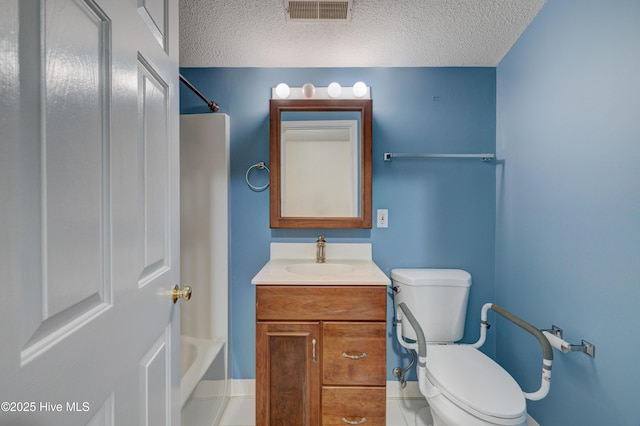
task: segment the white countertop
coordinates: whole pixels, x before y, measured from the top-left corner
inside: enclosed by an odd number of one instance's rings
[[[322,264],[316,263],[316,243],[271,243],[271,254],[269,262],[258,272],[250,283],[257,285],[390,285],[390,280],[371,259],[371,244],[365,243],[325,243],[326,262]],[[296,273],[286,270],[293,265],[304,268],[308,265],[309,271],[319,267],[320,274],[310,272],[306,273]],[[349,272],[339,272],[340,267],[349,268]]]

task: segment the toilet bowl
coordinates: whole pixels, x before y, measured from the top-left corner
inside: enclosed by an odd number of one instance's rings
[[[428,356],[425,369],[421,373],[424,377],[418,378],[425,381],[425,388],[429,389],[426,397],[432,412],[435,426],[463,425],[468,426],[493,425],[518,426],[527,424],[527,415],[525,399],[519,386],[505,370],[479,350],[467,345],[427,345]]]
[[[418,323],[426,339],[426,356],[418,362],[417,370],[420,389],[429,404],[433,420],[433,426],[486,426],[490,425],[519,426],[527,425],[527,414],[524,394],[513,378],[501,367],[491,359],[473,346],[453,343],[462,338],[464,327],[469,289],[471,285],[471,276],[466,271],[449,269],[393,269],[391,273],[398,324],[398,340],[404,347],[410,347],[404,342],[417,340],[416,332],[409,325],[403,326],[402,315],[398,307],[400,303],[409,310],[414,321]]]

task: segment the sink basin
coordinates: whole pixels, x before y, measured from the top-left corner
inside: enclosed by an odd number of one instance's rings
[[[291,273],[305,275],[325,276],[330,275],[341,275],[353,272],[356,268],[354,266],[349,264],[329,263],[298,263],[285,266],[285,270]]]
[[[251,280],[252,284],[262,286],[284,286],[288,285],[297,286],[334,286],[383,285],[388,286],[390,282],[389,277],[379,269],[372,260],[371,243],[327,243],[325,247],[328,254],[327,263],[316,263],[317,245],[313,243],[271,243],[270,259]]]

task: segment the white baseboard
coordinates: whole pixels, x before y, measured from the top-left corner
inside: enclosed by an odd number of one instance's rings
[[[402,388],[399,381],[394,380],[392,381],[387,381],[386,387],[387,389],[387,398],[423,398],[423,397],[419,390],[417,381],[408,381],[405,388]],[[230,382],[230,397],[255,397],[255,379],[232,379]],[[529,415],[527,419],[528,426],[541,426]]]

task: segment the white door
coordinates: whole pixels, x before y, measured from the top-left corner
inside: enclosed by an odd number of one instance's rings
[[[0,142],[0,404],[0,425],[179,425],[179,305],[171,303],[171,286],[179,281],[178,35],[177,0],[0,0]]]

